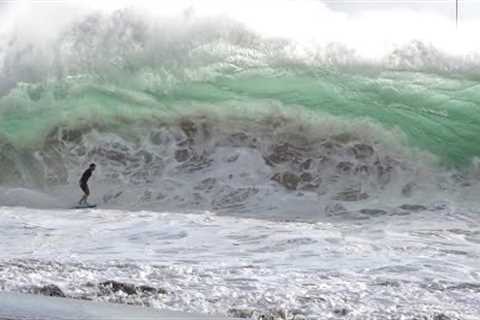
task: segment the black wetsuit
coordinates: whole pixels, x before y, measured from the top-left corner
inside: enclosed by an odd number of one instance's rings
[[[93,170],[92,168],[88,168],[82,175],[82,176],[79,182],[80,182],[80,187],[85,194],[88,195],[89,195],[89,189],[87,183],[88,179],[91,177]]]

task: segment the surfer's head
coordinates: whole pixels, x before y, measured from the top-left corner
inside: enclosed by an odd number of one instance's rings
[[[91,163],[89,167],[90,169],[94,170],[96,167],[95,163]]]

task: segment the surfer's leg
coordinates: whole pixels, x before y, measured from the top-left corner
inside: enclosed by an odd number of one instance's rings
[[[87,184],[81,184],[80,187],[84,193],[84,194],[80,200],[79,203],[79,205],[85,204],[87,203],[87,199],[89,195],[89,189]]]
[[[87,184],[85,184],[84,189],[85,194],[84,199],[84,204],[87,205],[88,203],[87,198],[88,200],[88,196],[90,195],[89,189]]]

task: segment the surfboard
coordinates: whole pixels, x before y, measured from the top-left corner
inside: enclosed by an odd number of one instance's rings
[[[74,209],[84,209],[91,208],[95,208],[98,206],[95,204],[89,204],[85,205],[77,205],[71,208]]]
[[[19,320],[36,320],[41,319],[64,320],[80,319],[87,320],[137,319],[148,320],[170,320],[174,319],[181,320],[209,319],[222,320],[227,320],[226,317],[215,315],[207,315],[173,311],[160,310],[144,307],[105,303],[80,300],[75,300],[67,298],[50,297],[27,294],[3,292],[0,291],[0,319]]]

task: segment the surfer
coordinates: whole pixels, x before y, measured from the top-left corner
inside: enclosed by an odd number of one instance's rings
[[[83,173],[79,182],[80,186],[80,187],[84,193],[78,204],[81,205],[87,205],[87,199],[90,193],[89,190],[87,183],[92,174],[96,167],[96,166],[93,162],[86,171]]]

